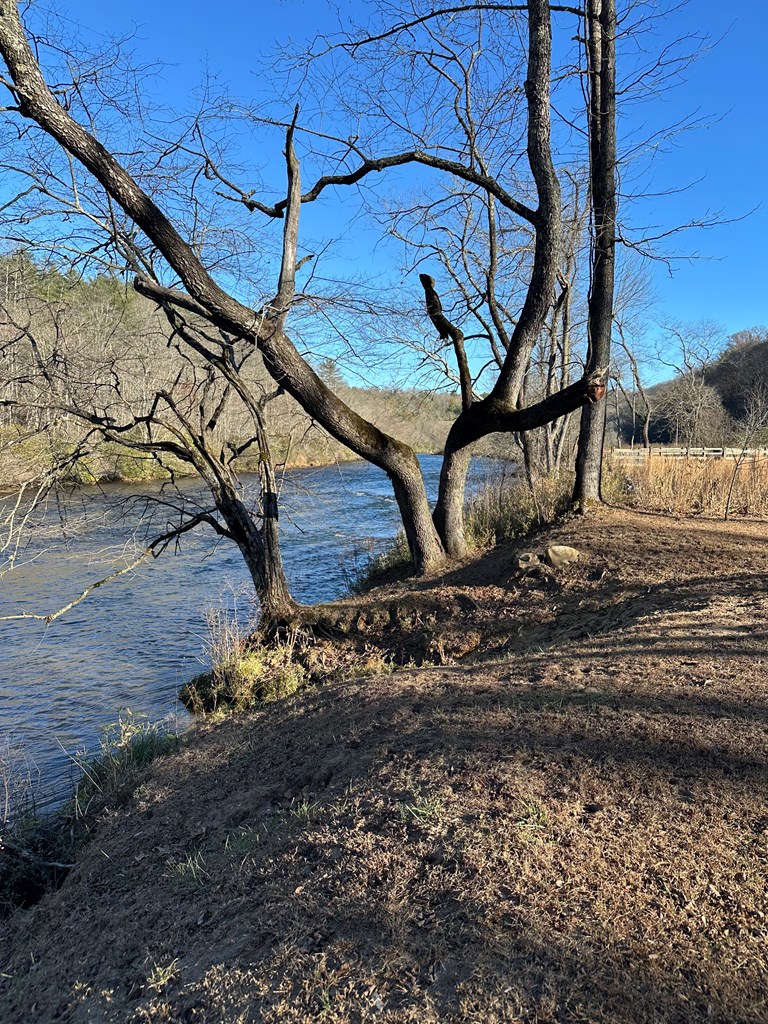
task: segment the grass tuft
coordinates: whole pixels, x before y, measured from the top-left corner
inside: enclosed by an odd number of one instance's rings
[[[240,656],[232,655],[214,665],[210,671],[200,674],[184,685],[179,698],[193,713],[212,713],[225,710],[239,711],[265,705],[293,694],[305,684],[307,676],[304,667],[294,659],[294,641],[290,638],[285,642],[255,647]]]
[[[159,993],[163,992],[169,983],[180,975],[179,961],[178,957],[166,964],[154,964],[147,978],[147,989]]]
[[[398,801],[398,811],[402,820],[414,819],[418,821],[424,821],[438,818],[443,810],[443,804],[440,798],[435,795],[421,795],[411,802],[403,801]]]
[[[489,484],[469,500],[465,510],[465,526],[468,543],[474,548],[485,548],[516,539],[555,522],[569,510],[572,500],[573,476],[570,472],[537,478],[532,489],[523,477],[502,477],[498,483]]]
[[[59,886],[72,866],[72,861],[87,832],[84,820],[97,797],[100,805],[123,800],[135,790],[140,775],[156,757],[177,749],[178,737],[125,709],[116,723],[108,728],[103,735],[96,755],[77,754],[73,760],[82,774],[69,803],[51,813],[41,814],[35,805],[32,770],[17,751],[8,746],[0,754],[0,904],[0,918],[18,908],[32,906],[47,892]]]
[[[181,689],[180,700],[195,714],[212,714],[225,711],[240,711],[265,705],[293,694],[307,682],[307,673],[297,656],[298,631],[290,630],[281,638],[260,643],[253,640],[252,623],[241,625],[237,618],[229,618],[225,612],[215,611],[208,615],[209,632],[208,649],[211,662],[211,669],[194,677]]]
[[[166,867],[165,876],[175,881],[185,884],[202,884],[203,880],[210,876],[205,867],[205,861],[200,851],[188,852],[180,861],[168,860]]]
[[[157,756],[169,753],[178,748],[178,737],[158,724],[149,723],[144,715],[135,715],[129,708],[120,712],[117,722],[107,728],[102,735],[97,754],[75,754],[75,762],[83,775],[74,792],[74,811],[77,818],[85,815],[92,800],[97,796],[106,802],[123,799],[134,790],[139,774],[145,770]]]

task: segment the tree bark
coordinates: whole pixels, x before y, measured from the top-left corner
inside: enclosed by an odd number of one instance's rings
[[[465,530],[464,512],[466,481],[471,455],[471,446],[465,446],[460,448],[446,447],[441,472],[439,490],[439,499],[436,506],[433,519],[446,551],[452,558],[464,558],[468,552]]]
[[[259,462],[259,471],[262,513],[261,537],[263,548],[262,556],[263,576],[262,618],[271,624],[284,622],[294,617],[300,609],[290,593],[283,566],[279,534],[279,510],[277,484],[264,422],[260,415],[258,424],[260,457]]]
[[[228,533],[239,549],[248,569],[261,605],[262,623],[267,625],[291,619],[298,613],[299,607],[290,594],[283,570],[279,549],[274,545],[276,525],[276,519],[267,520],[268,511],[264,509],[265,525],[270,525],[262,532],[254,521],[248,507],[233,491],[220,491],[216,498],[217,508],[226,525]],[[267,546],[272,550],[267,557]]]
[[[616,77],[615,56],[616,13],[615,0],[587,0],[586,14],[589,96],[590,174],[592,197],[592,275],[588,306],[588,345],[587,372],[609,368],[613,310],[617,205],[616,182]],[[576,507],[583,511],[590,505],[600,501],[602,461],[606,414],[605,402],[585,406],[582,411],[577,456],[574,500]]]

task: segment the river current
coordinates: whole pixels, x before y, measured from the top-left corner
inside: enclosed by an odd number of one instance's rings
[[[179,547],[93,592],[86,600],[49,625],[33,620],[0,622],[0,760],[16,760],[18,770],[32,776],[39,806],[64,796],[77,773],[71,755],[95,748],[102,733],[125,709],[154,721],[166,720],[172,727],[183,727],[189,717],[176,698],[182,683],[206,667],[210,612],[225,614],[245,628],[256,615],[249,596],[248,576],[236,547],[220,541],[207,529],[185,536]],[[331,467],[289,471],[282,488],[281,529],[285,569],[294,595],[303,604],[330,600],[342,596],[361,567],[394,536],[401,521],[386,474],[365,463],[348,463]],[[132,496],[154,497],[159,485],[116,484],[81,491],[69,500],[66,517],[54,506],[15,569],[0,578],[0,616],[25,612],[49,614],[76,597],[85,587],[112,572],[117,555],[136,533],[138,510],[125,500]],[[436,494],[441,458],[427,455],[421,459],[430,499]],[[470,482],[475,487],[501,471],[500,463],[476,460]],[[191,480],[186,485],[193,494],[199,483]]]

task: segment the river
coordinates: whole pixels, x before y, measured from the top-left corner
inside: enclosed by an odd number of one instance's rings
[[[182,729],[189,717],[176,698],[182,684],[206,666],[207,613],[222,610],[245,628],[257,613],[250,602],[247,572],[234,545],[216,541],[211,530],[185,536],[178,551],[170,551],[100,589],[49,626],[34,620],[0,622],[0,787],[3,763],[16,762],[13,770],[33,779],[36,803],[43,806],[65,795],[77,773],[71,754],[95,748],[106,727],[115,722],[123,709]],[[371,554],[385,547],[400,525],[398,510],[385,474],[366,463],[346,463],[338,466],[290,471],[285,476],[282,493],[281,530],[286,571],[294,596],[305,604],[340,597]],[[66,518],[54,507],[49,510],[47,525],[36,532],[18,567],[0,578],[0,616],[28,611],[48,615],[113,569],[117,554],[135,534],[138,511],[125,503],[130,496],[153,497],[159,485],[116,484],[81,491],[69,500]],[[441,458],[425,455],[421,460],[430,499],[436,494]],[[475,460],[470,481],[474,488],[500,471],[500,463]],[[200,484],[190,480],[185,485],[193,496]]]

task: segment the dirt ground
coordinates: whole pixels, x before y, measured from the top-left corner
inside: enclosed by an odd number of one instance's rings
[[[64,887],[0,925],[0,1019],[4,1022],[188,1022],[381,1022],[387,1024],[554,1022],[768,1022],[768,677],[768,524],[684,520],[608,509],[517,545],[494,550],[439,577],[372,592],[350,620],[367,647],[399,649],[401,661],[443,663],[313,688],[261,711],[199,725],[173,755],[157,760],[125,805],[104,810]],[[520,574],[516,555],[554,543],[574,543],[582,557],[564,570]]]

